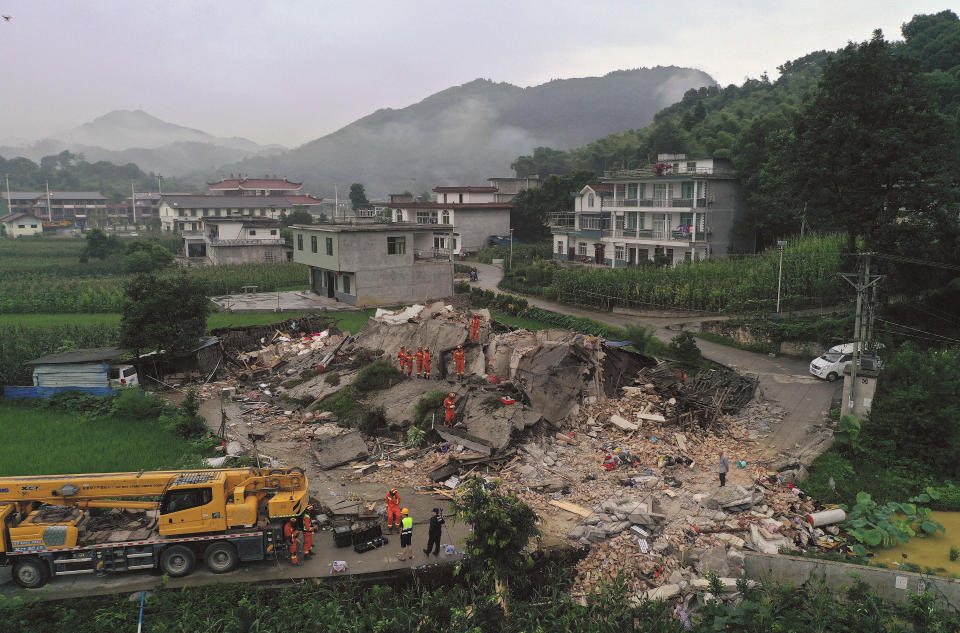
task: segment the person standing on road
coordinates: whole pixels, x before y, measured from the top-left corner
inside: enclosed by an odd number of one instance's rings
[[[721,448],[720,456],[716,466],[716,471],[719,475],[720,487],[724,487],[726,482],[726,476],[729,471],[729,461],[724,449]]]
[[[398,557],[401,562],[408,558],[413,559],[412,548],[412,542],[413,520],[409,515],[409,508],[403,508],[401,512],[402,513],[400,540],[401,550]]]
[[[310,558],[314,555],[312,550],[313,540],[313,535],[317,528],[316,523],[313,521],[312,514],[314,510],[314,505],[308,505],[302,517],[303,543],[303,552],[304,558]]]
[[[401,527],[401,501],[397,488],[392,488],[386,496],[386,503],[388,530]]]
[[[444,520],[440,513],[440,508],[433,508],[429,524],[428,541],[427,548],[422,551],[428,555],[432,552],[435,556],[439,556],[440,542]]]

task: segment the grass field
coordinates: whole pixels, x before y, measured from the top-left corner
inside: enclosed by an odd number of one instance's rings
[[[555,328],[556,327],[548,323],[526,318],[513,316],[501,311],[491,310],[491,317],[495,320],[503,324],[517,327],[533,331],[538,330]]]
[[[311,313],[295,311],[278,313],[212,313],[207,318],[207,330],[225,327],[233,327],[268,324],[309,314],[327,314],[339,323],[339,327],[354,332],[361,327],[374,311],[351,311],[347,312]],[[93,314],[77,313],[66,313],[64,314],[0,314],[0,326],[9,325],[19,325],[42,328],[67,325],[74,326],[101,325],[119,325],[121,316],[119,313],[97,313]]]
[[[154,420],[148,422],[105,417],[89,420],[77,414],[31,405],[0,403],[0,427],[3,431],[4,445],[3,458],[0,462],[0,476],[57,474],[167,469],[174,467],[186,459],[192,463],[200,459],[192,444],[166,431]]]

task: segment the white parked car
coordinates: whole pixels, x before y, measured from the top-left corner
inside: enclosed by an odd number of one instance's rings
[[[131,365],[112,365],[108,371],[108,380],[111,385],[127,386],[139,384],[138,376],[136,368]]]
[[[813,375],[831,382],[843,375],[844,370],[853,359],[854,343],[833,346],[822,355],[812,361],[809,366],[809,371]],[[876,371],[880,368],[881,362],[877,356],[868,352],[862,352],[860,358],[860,367],[867,370]]]

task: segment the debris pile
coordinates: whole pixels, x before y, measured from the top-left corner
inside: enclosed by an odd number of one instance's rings
[[[660,363],[655,367],[642,370],[638,376],[638,382],[652,384],[660,396],[674,400],[676,407],[675,415],[677,423],[686,429],[693,423],[704,427],[713,424],[719,416],[735,413],[752,399],[758,383],[757,376],[745,376],[733,371],[725,369],[701,371],[688,380],[681,371],[674,369],[665,363]]]

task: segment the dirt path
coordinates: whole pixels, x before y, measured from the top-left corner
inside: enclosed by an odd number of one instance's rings
[[[783,357],[771,357],[699,339],[697,343],[706,358],[739,371],[757,374],[759,378],[759,396],[776,403],[784,409],[785,413],[782,423],[773,428],[766,441],[778,451],[791,450],[805,443],[825,421],[831,403],[841,388],[841,383],[828,383],[812,377],[808,370],[808,361]],[[530,304],[564,314],[589,318],[617,327],[633,324],[654,327],[658,339],[667,342],[682,328],[695,329],[703,318],[694,316],[677,317],[638,316],[586,310],[536,297],[526,297]],[[504,272],[499,267],[476,263],[480,279],[471,285],[496,291]]]

